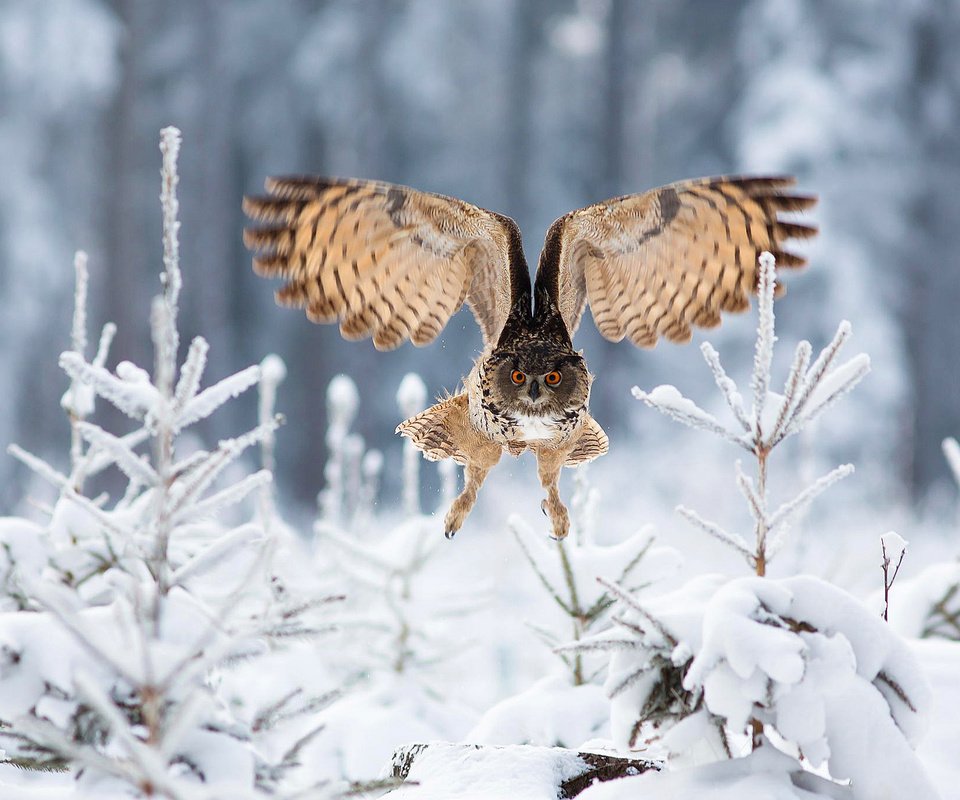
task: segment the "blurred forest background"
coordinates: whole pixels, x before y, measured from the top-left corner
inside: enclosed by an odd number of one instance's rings
[[[152,364],[146,313],[159,273],[158,129],[175,124],[184,132],[181,192],[184,339],[202,332],[211,343],[211,381],[276,351],[289,365],[279,404],[290,422],[278,439],[279,485],[289,498],[308,506],[322,484],[325,385],[336,372],[348,372],[362,389],[361,434],[397,460],[395,389],[404,372],[418,371],[432,392],[454,388],[481,343],[470,313],[464,310],[430,348],[383,354],[273,304],[272,286],[253,275],[241,241],[241,195],[259,192],[266,175],[298,173],[375,177],[461,197],[518,219],[533,264],[549,222],[572,208],[687,177],[735,172],[792,173],[823,201],[810,216],[822,226],[805,272],[785,276],[789,294],[778,305],[778,334],[823,345],[843,317],[853,322],[855,348],[871,354],[874,372],[817,433],[827,454],[857,464],[859,493],[877,504],[935,503],[949,491],[940,439],[960,433],[960,217],[960,4],[951,0],[724,0],[282,0],[0,0],[0,445],[15,441],[55,461],[65,459],[69,430],[56,401],[67,385],[55,356],[68,346],[75,248],[90,252],[94,326],[111,319],[120,327],[112,358]],[[650,353],[602,341],[588,321],[577,338],[597,379],[591,405],[615,442],[609,458],[623,480],[699,481],[700,454],[681,463],[661,459],[680,439],[675,427],[640,409],[628,387],[672,383],[700,398],[712,382],[696,348],[662,344]],[[708,336],[748,365],[755,319],[747,314]],[[213,436],[227,436],[250,426],[255,397],[217,414]],[[8,511],[23,492],[24,470],[0,458],[0,506]],[[795,447],[797,470],[804,468],[801,441]]]

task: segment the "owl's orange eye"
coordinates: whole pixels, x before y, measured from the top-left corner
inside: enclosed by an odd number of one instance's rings
[[[519,386],[525,383],[526,377],[525,373],[518,370],[514,370],[511,374],[511,379],[514,384]]]
[[[544,379],[547,385],[552,386],[558,385],[561,381],[561,373],[557,371],[552,371],[546,375]]]

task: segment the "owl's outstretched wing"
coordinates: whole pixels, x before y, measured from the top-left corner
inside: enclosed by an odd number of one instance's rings
[[[416,346],[430,343],[466,300],[479,322],[486,343],[496,341],[514,302],[522,295],[530,296],[530,282],[517,226],[511,219],[452,198],[376,181],[303,177],[266,179],[267,197],[244,197],[245,214],[264,225],[244,229],[245,246],[257,252],[253,267],[261,276],[286,278],[287,282],[277,293],[277,302],[304,308],[313,322],[340,322],[340,332],[347,339],[372,338],[377,349],[391,350],[410,338]]]
[[[814,205],[817,198],[788,192],[795,180],[789,177],[717,177],[678,182],[640,194],[615,198],[570,213],[554,222],[547,234],[536,278],[536,295],[543,293],[556,305],[571,336],[578,326],[587,301],[600,333],[611,342],[626,338],[639,347],[653,347],[661,335],[676,343],[690,340],[691,326],[712,327],[720,323],[720,311],[741,311],[749,307],[749,293],[756,293],[759,254],[769,250],[776,258],[778,267],[801,267],[806,260],[784,249],[786,239],[813,237],[817,228],[780,219],[780,213],[804,210]]]

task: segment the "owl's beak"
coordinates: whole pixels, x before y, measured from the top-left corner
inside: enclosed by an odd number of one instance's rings
[[[531,382],[528,394],[530,399],[535,402],[538,398],[540,394],[540,386],[538,380],[534,379]]]

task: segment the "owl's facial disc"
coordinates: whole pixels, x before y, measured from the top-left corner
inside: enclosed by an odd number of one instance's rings
[[[500,352],[493,356],[488,367],[493,369],[494,379],[507,410],[538,416],[555,416],[569,409],[586,403],[590,379],[581,355],[566,349],[543,347],[542,342],[537,345],[508,352]]]

